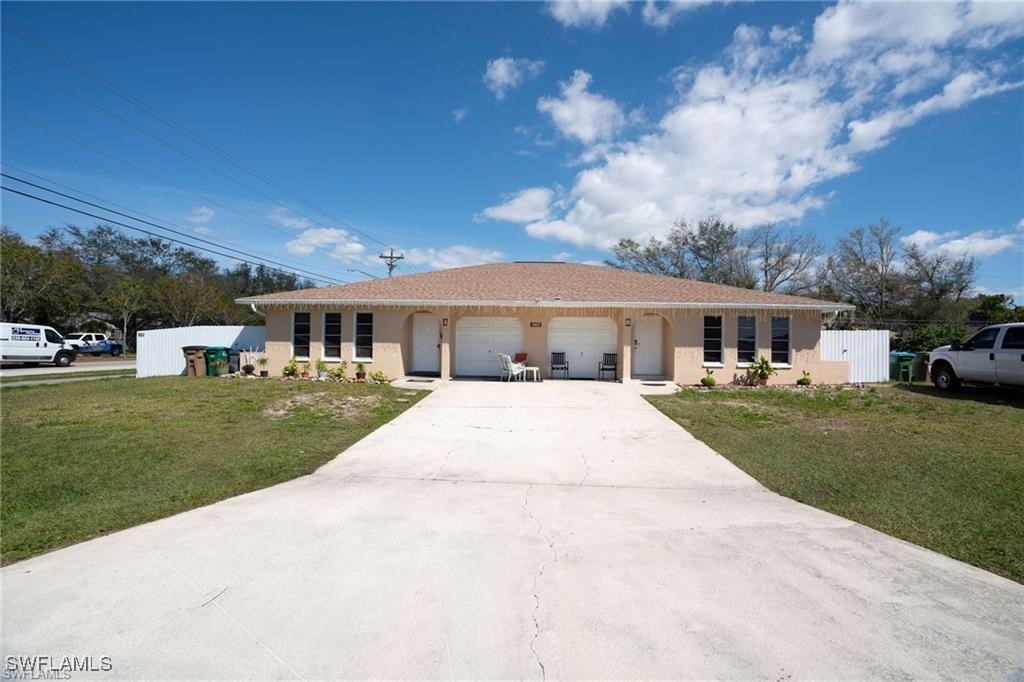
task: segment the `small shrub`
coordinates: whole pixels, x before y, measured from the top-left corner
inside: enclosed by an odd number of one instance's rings
[[[706,369],[706,375],[700,379],[700,383],[706,387],[712,387],[716,385],[716,380],[711,369]]]
[[[805,370],[804,370],[801,377],[796,381],[797,385],[804,386],[810,386],[812,382],[810,374]]]
[[[251,364],[246,364],[242,366],[242,370],[244,374],[249,375],[253,374],[255,371],[255,366]]]
[[[347,372],[348,362],[343,360],[339,365],[329,371],[329,375],[332,379],[339,380],[347,380]]]
[[[299,376],[299,367],[296,358],[292,357],[282,370],[282,376],[288,377],[295,378]]]
[[[767,385],[768,379],[773,375],[777,373],[777,369],[773,367],[768,359],[760,355],[756,362],[747,370],[748,374],[748,378],[752,384],[762,386]]]
[[[383,384],[390,383],[390,380],[386,374],[381,371],[375,371],[369,375],[369,380],[374,383],[379,383]]]

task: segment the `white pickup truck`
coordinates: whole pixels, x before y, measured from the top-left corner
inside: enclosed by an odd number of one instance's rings
[[[957,342],[934,349],[929,356],[929,369],[934,385],[941,390],[950,390],[958,388],[962,382],[1024,387],[1024,322],[989,326],[981,330],[964,343]]]

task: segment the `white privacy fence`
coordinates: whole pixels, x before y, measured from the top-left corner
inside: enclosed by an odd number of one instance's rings
[[[265,326],[195,326],[164,329],[139,331],[137,335],[137,377],[185,375],[186,367],[182,347],[191,345],[228,347],[239,351],[253,349],[259,351],[264,351],[265,333]]]
[[[821,334],[820,354],[823,361],[847,361],[849,365],[848,381],[852,383],[877,382],[889,380],[890,331],[886,330],[823,330]]]

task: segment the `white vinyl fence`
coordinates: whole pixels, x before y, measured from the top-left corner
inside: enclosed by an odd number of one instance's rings
[[[258,351],[264,351],[265,333],[265,326],[195,326],[164,329],[138,331],[137,337],[137,377],[185,375],[186,367],[182,347],[191,345],[222,346],[242,351],[252,349]]]
[[[823,330],[821,334],[820,354],[823,361],[848,361],[849,365],[848,381],[852,383],[881,382],[889,379],[890,332],[886,330]]]

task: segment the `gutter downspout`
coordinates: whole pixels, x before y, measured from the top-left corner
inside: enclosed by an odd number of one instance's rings
[[[258,309],[255,303],[251,303],[250,306],[252,312],[265,319],[265,313],[264,313]]]

